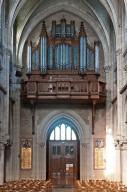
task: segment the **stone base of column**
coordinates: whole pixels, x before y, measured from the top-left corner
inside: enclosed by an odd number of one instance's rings
[[[4,181],[4,150],[5,148],[3,143],[0,143],[0,185],[2,185]]]

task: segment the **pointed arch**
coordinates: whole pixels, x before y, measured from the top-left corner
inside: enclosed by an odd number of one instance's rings
[[[44,120],[42,120],[42,121],[37,130],[38,130],[38,141],[41,143],[46,143],[46,140],[48,136],[49,132],[52,128],[52,125],[56,123],[57,121],[62,120],[62,119],[67,121],[68,122],[73,125],[74,128],[78,135],[78,137],[81,143],[84,143],[84,140],[87,143],[89,143],[90,137],[91,133],[90,135],[91,130],[90,127],[88,127],[84,120],[76,113],[73,111],[68,111],[64,110],[66,111],[54,111],[50,113],[46,116]]]

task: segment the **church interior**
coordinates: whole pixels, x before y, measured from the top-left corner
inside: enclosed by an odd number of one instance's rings
[[[0,0],[0,192],[21,192],[26,191],[33,192],[70,192],[127,192],[127,95],[127,0],[46,0]]]

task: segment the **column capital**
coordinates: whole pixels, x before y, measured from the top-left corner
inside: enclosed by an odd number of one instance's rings
[[[0,149],[3,148],[4,150],[5,146],[8,147],[12,146],[12,143],[10,139],[9,135],[3,135],[2,137],[1,135],[0,142]]]
[[[87,149],[88,148],[88,144],[90,143],[81,143],[82,148],[83,148]]]
[[[105,65],[104,67],[104,71],[105,73],[109,73],[111,71],[112,67],[112,65]]]
[[[0,151],[4,150],[5,148],[5,144],[0,141]]]
[[[45,142],[42,142],[38,143],[41,148],[44,148],[45,146]]]
[[[119,136],[114,139],[114,144],[116,148],[117,149],[124,149],[122,150],[127,149],[127,138],[122,136]]]

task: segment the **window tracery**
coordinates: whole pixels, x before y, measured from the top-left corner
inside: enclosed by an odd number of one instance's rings
[[[50,135],[50,138],[48,139],[53,140],[64,140],[62,141],[67,140],[77,140],[77,138],[76,134],[72,128],[71,126],[66,123],[62,123],[58,125],[52,130],[52,131]]]

